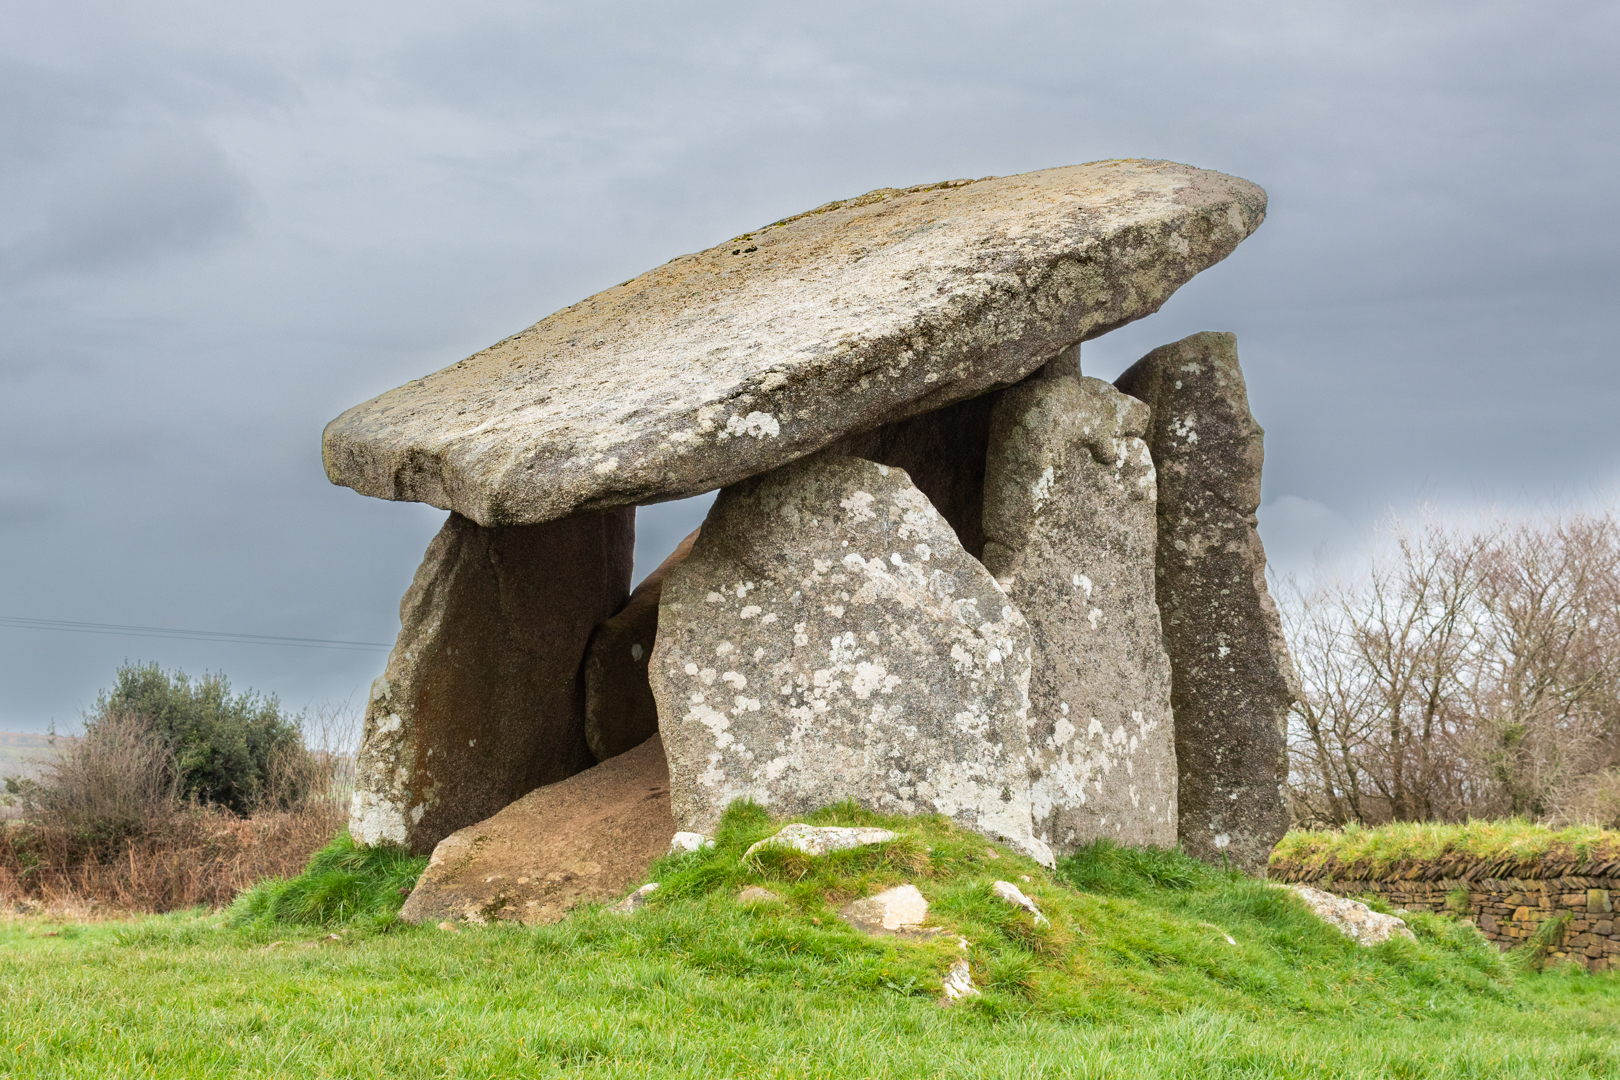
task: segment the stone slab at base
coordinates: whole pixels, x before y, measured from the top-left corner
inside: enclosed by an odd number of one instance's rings
[[[444,918],[478,922],[506,920],[529,924],[555,922],[581,903],[615,901],[645,877],[651,861],[666,854],[674,828],[670,811],[668,777],[661,739],[655,736],[640,746],[564,781],[537,789],[486,820],[447,836],[434,850],[430,863],[402,910],[401,917],[410,922],[435,922]]]

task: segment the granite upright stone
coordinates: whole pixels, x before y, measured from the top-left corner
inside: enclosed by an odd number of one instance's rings
[[[938,813],[1050,863],[1050,851],[1032,835],[1027,724],[1030,645],[1023,618],[983,566],[964,551],[954,532],[902,470],[847,456],[821,454],[726,489],[717,497],[690,556],[666,577],[650,674],[669,764],[676,828],[711,835],[728,803],[749,797],[781,815],[805,813],[846,798],[885,813]]]
[[[401,629],[383,676],[374,682],[367,710],[350,822],[351,835],[364,845],[399,844],[424,855],[451,832],[484,819],[536,787],[569,777],[594,763],[584,737],[584,691],[579,666],[592,629],[623,606],[628,592],[634,536],[634,509],[623,508],[540,525],[486,528],[453,513],[430,545],[401,606]]]
[[[1032,635],[1031,744],[1037,765],[1031,793],[1037,834],[1060,856],[1103,836],[1127,844],[1173,846],[1176,840],[1176,774],[1169,670],[1154,593],[1156,475],[1145,441],[1149,409],[1105,382],[1068,373],[1076,366],[1055,365],[1001,394],[991,424],[984,500],[985,564],[1026,618]]]
[[[1280,788],[1286,774],[1286,718],[1296,694],[1293,667],[1265,578],[1266,563],[1255,516],[1260,500],[1264,432],[1251,416],[1234,334],[1205,332],[1152,351],[1123,374],[1115,385],[1150,406],[1152,418],[1147,439],[1158,473],[1157,597],[1170,658],[1179,784],[1179,837],[1184,849],[1201,858],[1260,874],[1289,821]]]

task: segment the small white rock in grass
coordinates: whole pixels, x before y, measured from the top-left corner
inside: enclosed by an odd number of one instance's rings
[[[971,996],[980,996],[980,991],[973,985],[969,963],[964,957],[953,963],[943,981],[944,1000],[941,1004],[947,1004]]]
[[[840,910],[840,917],[856,928],[870,934],[909,934],[917,932],[927,916],[929,906],[927,901],[913,885],[905,884],[850,903]]]
[[[1366,904],[1302,885],[1291,885],[1290,890],[1300,897],[1313,914],[1348,937],[1359,945],[1370,946],[1381,944],[1395,935],[1415,940],[1415,936],[1402,919],[1374,911]]]
[[[1006,881],[996,881],[992,887],[996,896],[1008,904],[1024,909],[1032,915],[1038,925],[1049,925],[1049,921],[1039,909],[1035,902],[1014,884]]]
[[[816,856],[824,855],[834,851],[847,850],[894,840],[897,834],[885,829],[864,827],[813,826],[795,823],[786,826],[775,835],[750,846],[742,858],[746,860],[759,850],[768,847],[781,847]]]
[[[702,849],[712,849],[716,842],[700,833],[681,831],[674,834],[671,841],[670,854],[697,852]]]
[[[610,912],[628,915],[646,906],[648,899],[659,887],[659,883],[653,882],[642,886],[608,909]]]
[[[741,890],[737,897],[737,903],[742,904],[782,903],[782,897],[767,889],[756,886],[748,886]]]

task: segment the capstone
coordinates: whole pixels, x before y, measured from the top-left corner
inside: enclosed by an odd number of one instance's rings
[[[379,498],[428,502],[490,526],[549,521],[585,511],[698,494],[769,471],[850,435],[953,404],[1018,381],[1065,348],[1151,313],[1193,275],[1226,257],[1264,219],[1266,199],[1260,187],[1233,177],[1163,161],[1107,161],[1012,176],[880,190],[779,221],[708,250],[683,257],[571,306],[465,360],[352,408],[327,426],[322,455],[329,480]]]

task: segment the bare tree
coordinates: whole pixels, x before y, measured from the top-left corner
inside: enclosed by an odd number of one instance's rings
[[[1588,804],[1620,804],[1620,780],[1596,782],[1616,760],[1616,736],[1620,731],[1620,532],[1613,518],[1578,516],[1550,524],[1458,529],[1431,522],[1415,530],[1396,521],[1386,553],[1370,561],[1364,578],[1284,589],[1284,617],[1304,690],[1292,716],[1290,788],[1297,819],[1328,824],[1398,820],[1453,820],[1496,813],[1566,819]]]

